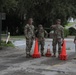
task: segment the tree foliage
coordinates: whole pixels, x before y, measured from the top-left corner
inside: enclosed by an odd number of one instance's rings
[[[58,18],[62,19],[62,24],[64,24],[68,21],[67,20],[70,16],[75,18],[76,16],[76,9],[75,11],[76,7],[76,4],[75,6],[76,2],[75,0],[19,0],[18,6],[20,6],[19,11],[21,14],[25,14],[26,12],[26,17],[28,18],[29,17],[33,17],[35,19],[35,23],[37,24],[41,23],[45,26],[47,26],[48,23],[48,26],[54,23],[57,17]]]
[[[23,28],[24,16],[25,14],[27,20],[29,17],[33,17],[35,26],[37,26],[39,24],[43,24],[45,28],[46,26],[48,29],[50,25],[54,24],[56,19],[59,18],[62,20],[62,24],[63,26],[66,22],[67,24],[67,19],[70,17],[76,18],[76,0],[0,0],[0,11],[8,13],[7,14],[7,20],[8,20],[10,21],[8,26],[10,27],[10,25],[13,25],[15,27],[17,27],[17,25],[20,29],[22,25],[22,29]],[[13,20],[13,23],[10,24],[10,22],[12,22]],[[14,22],[14,25],[13,24]]]

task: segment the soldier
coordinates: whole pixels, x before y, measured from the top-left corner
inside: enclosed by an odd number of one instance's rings
[[[31,56],[30,53],[33,42],[34,36],[35,38],[34,31],[34,26],[32,25],[33,21],[33,20],[34,19],[30,18],[29,17],[28,22],[25,27],[24,30],[24,32],[26,40],[26,57],[30,57]]]
[[[75,49],[75,53],[76,51],[76,34],[74,39]]]
[[[74,42],[75,44],[76,42],[76,37],[75,35]]]
[[[41,44],[41,55],[44,56],[44,47],[45,41],[44,37],[47,37],[48,35],[47,30],[46,32],[41,24],[38,26],[38,30],[36,30],[36,35],[38,39],[39,47]]]
[[[58,58],[61,52],[61,49],[64,38],[64,29],[62,25],[61,26],[61,21],[62,20],[58,19],[56,20],[56,24],[51,26],[54,31],[53,42],[52,46],[53,44],[53,57],[56,57],[56,46],[58,43]]]

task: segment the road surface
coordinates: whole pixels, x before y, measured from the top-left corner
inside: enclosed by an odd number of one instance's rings
[[[68,59],[65,61],[60,60],[56,57],[57,58],[49,57],[44,57],[46,56],[39,58],[26,58],[25,56],[25,44],[24,42],[26,41],[21,40],[17,41],[19,40],[15,41],[13,41],[14,45],[16,42],[17,47],[16,45],[16,48],[4,48],[1,50],[0,51],[0,75],[76,75],[76,55],[75,53],[73,40],[67,41],[66,42],[67,46],[66,44],[67,49],[67,53]],[[51,47],[52,42],[50,41],[46,41],[45,48],[45,53],[47,49],[47,45],[50,44],[51,52],[52,50],[52,45]],[[19,45],[18,46],[19,42],[23,42],[21,43],[24,44],[24,45]],[[31,55],[33,52],[33,47],[32,50]]]

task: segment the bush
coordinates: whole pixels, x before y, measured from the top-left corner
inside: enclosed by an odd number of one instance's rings
[[[69,29],[64,29],[64,37],[67,37],[69,34]]]
[[[6,42],[5,41],[1,41],[1,45],[0,46],[3,47],[14,47],[14,46],[10,40],[6,45]]]
[[[69,29],[69,34],[73,36],[75,36],[76,34],[76,30],[72,27],[70,28]]]

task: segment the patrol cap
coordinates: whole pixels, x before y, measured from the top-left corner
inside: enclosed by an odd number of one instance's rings
[[[43,27],[41,24],[37,27]]]
[[[61,19],[57,19],[56,22],[61,22]]]

